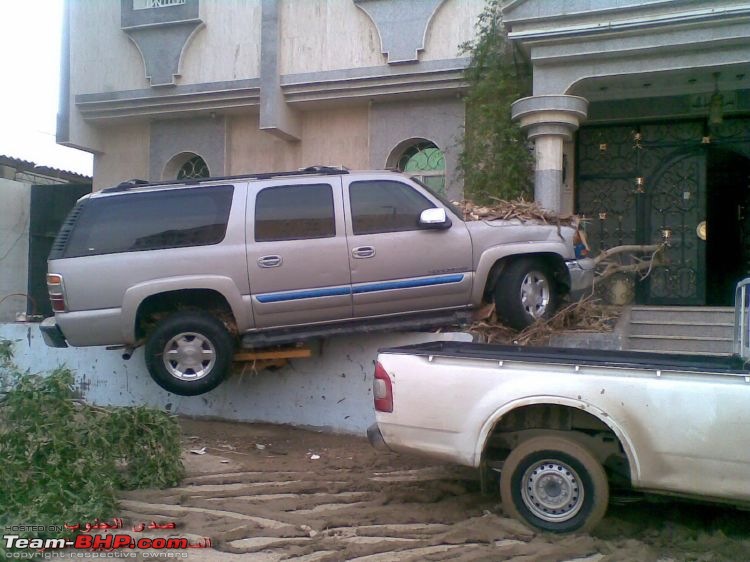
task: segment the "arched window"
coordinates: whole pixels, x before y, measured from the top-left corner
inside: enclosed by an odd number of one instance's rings
[[[434,143],[427,141],[422,141],[411,145],[403,151],[396,166],[399,170],[416,177],[435,191],[441,194],[445,194],[445,158],[443,153]]]
[[[186,152],[177,155],[170,160],[165,167],[162,179],[167,180],[175,179],[180,180],[202,178],[206,178],[210,177],[210,171],[204,159],[200,156],[191,152]]]
[[[177,179],[206,178],[210,176],[206,162],[201,157],[196,155],[183,164],[178,171],[177,175]]]

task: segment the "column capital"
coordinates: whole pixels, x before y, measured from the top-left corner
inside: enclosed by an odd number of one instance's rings
[[[543,95],[523,98],[518,100],[511,105],[511,115],[513,120],[517,121],[530,140],[540,136],[547,135],[559,136],[566,140],[571,140],[574,132],[587,117],[588,105],[588,100],[579,96],[563,95]]]

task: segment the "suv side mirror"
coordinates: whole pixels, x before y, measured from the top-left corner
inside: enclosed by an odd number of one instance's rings
[[[430,208],[424,210],[420,215],[419,222],[420,228],[433,229],[446,229],[452,227],[452,222],[446,214],[445,208]]]

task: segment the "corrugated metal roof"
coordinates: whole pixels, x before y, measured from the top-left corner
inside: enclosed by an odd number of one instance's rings
[[[70,171],[46,166],[38,165],[34,162],[12,157],[5,155],[0,155],[0,166],[7,166],[15,168],[17,172],[26,172],[48,177],[57,178],[69,182],[81,182],[90,183],[93,177]]]

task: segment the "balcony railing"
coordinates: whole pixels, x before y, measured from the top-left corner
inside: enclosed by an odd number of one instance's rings
[[[185,4],[185,0],[133,0],[133,9],[138,10],[154,8],[159,8]]]

